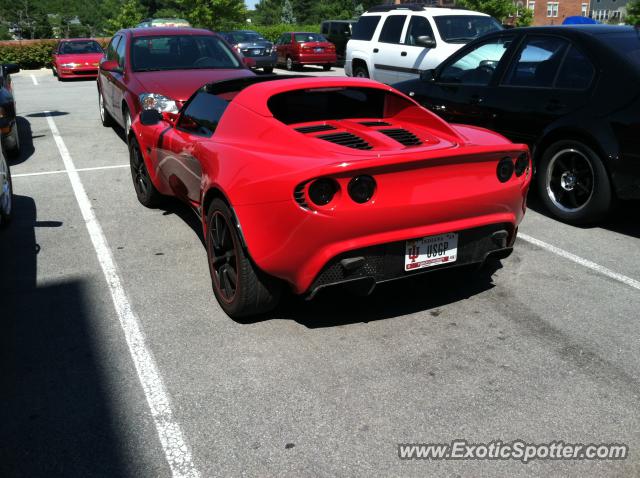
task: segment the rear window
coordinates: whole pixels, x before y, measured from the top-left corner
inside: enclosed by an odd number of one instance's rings
[[[500,23],[492,17],[488,17],[476,15],[445,15],[443,16],[434,16],[434,20],[441,37],[445,42],[454,43],[467,43],[485,34],[503,29]]]
[[[382,90],[371,88],[340,88],[320,88],[289,91],[272,96],[268,101],[267,105],[274,117],[285,124],[356,118],[382,118],[393,110],[414,106],[411,102],[395,94]]]
[[[296,43],[311,42],[325,42],[327,41],[325,37],[319,34],[313,33],[295,33],[294,35]]]
[[[361,16],[357,23],[353,27],[352,39],[357,40],[361,40],[370,41],[373,37],[373,35],[376,29],[381,17],[376,15],[372,15],[370,16]]]
[[[242,66],[225,42],[219,38],[214,36],[172,35],[168,36],[138,37],[133,39],[131,51],[131,61],[134,71],[182,70],[187,69],[219,69],[242,68]]]

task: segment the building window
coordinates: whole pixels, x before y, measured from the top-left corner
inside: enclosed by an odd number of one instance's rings
[[[535,8],[535,0],[533,1],[529,1],[528,4],[528,9],[534,12]]]
[[[559,2],[548,2],[547,5],[547,17],[558,17],[558,12]]]
[[[581,14],[584,18],[585,17],[588,15],[588,6],[590,6],[586,3],[582,3],[581,6]]]

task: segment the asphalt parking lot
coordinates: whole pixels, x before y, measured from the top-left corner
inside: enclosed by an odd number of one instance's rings
[[[499,268],[472,275],[449,273],[382,285],[368,298],[353,297],[339,291],[326,292],[310,303],[290,297],[275,311],[257,321],[235,322],[221,311],[212,293],[206,255],[195,216],[177,203],[166,210],[148,210],[137,203],[128,166],[128,152],[120,132],[100,126],[95,81],[58,82],[47,70],[14,75],[23,153],[12,165],[15,198],[14,223],[0,234],[0,337],[2,406],[0,413],[0,475],[5,476],[233,476],[352,476],[640,476],[640,226],[637,203],[626,204],[602,227],[575,228],[546,217],[533,196],[513,254]],[[474,443],[521,439],[528,442],[625,443],[630,451],[627,460],[603,461],[405,461],[398,458],[397,443],[445,443],[462,438]],[[91,227],[98,223],[124,296],[114,302]],[[88,221],[80,207],[74,176],[86,194],[95,222]],[[125,304],[135,323],[123,323],[116,308]]]

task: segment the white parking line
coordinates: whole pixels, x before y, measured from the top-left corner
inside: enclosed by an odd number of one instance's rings
[[[38,82],[35,76],[36,75],[31,74],[30,76],[32,80],[34,85],[38,85]]]
[[[167,392],[155,361],[146,345],[143,331],[128,299],[106,238],[97,219],[73,161],[52,117],[49,112],[45,111],[47,121],[64,164],[99,262],[103,271],[126,341],[155,424],[157,432],[173,477],[198,477],[199,473],[192,460],[191,452],[185,440],[179,424],[175,421]]]
[[[34,176],[47,175],[65,173],[69,171],[65,170],[61,170],[38,172],[30,173],[12,174],[12,178],[27,177]],[[72,171],[77,172],[92,171],[101,170],[121,168],[127,168],[131,166],[128,164],[123,164],[121,165],[103,166],[97,167],[81,168],[75,169]]]
[[[535,238],[519,232],[517,237],[534,245],[547,250],[553,253],[599,273],[610,278],[636,289],[640,290],[640,282],[627,276],[615,272],[605,267],[547,243]]]

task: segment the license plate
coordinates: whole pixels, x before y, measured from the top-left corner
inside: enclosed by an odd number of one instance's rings
[[[254,49],[253,51],[252,49],[252,54],[255,55],[259,55],[263,52],[262,51],[261,49]]]
[[[458,233],[447,233],[442,235],[424,237],[420,239],[410,240],[406,242],[405,260],[405,271],[409,271],[424,268],[431,267],[446,263],[451,263],[457,260]]]
[[[323,48],[317,47],[319,48],[315,48],[314,50],[316,53],[320,53],[324,51],[324,48]]]

